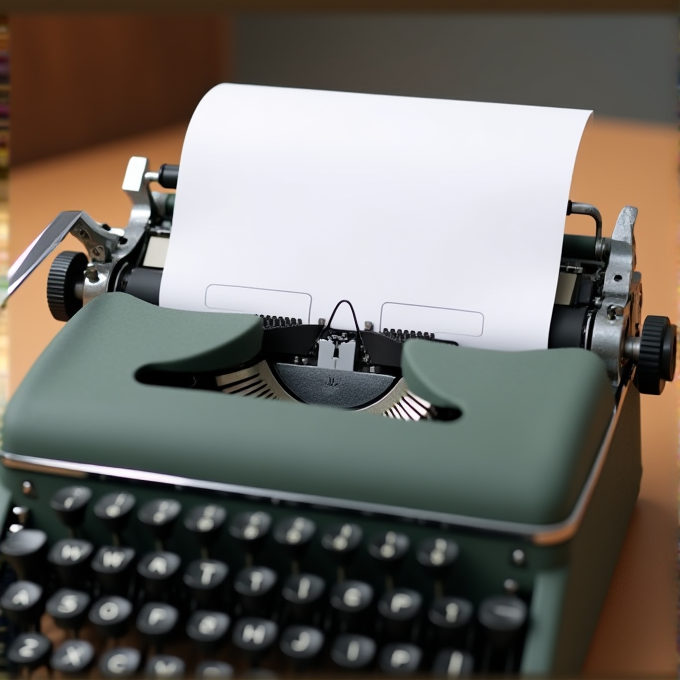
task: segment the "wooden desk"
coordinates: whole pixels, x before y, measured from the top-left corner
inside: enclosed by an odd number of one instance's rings
[[[676,587],[675,583],[677,459],[676,389],[670,385],[661,397],[643,397],[643,484],[637,506],[586,666],[588,673],[645,676],[675,676]],[[637,226],[638,268],[643,274],[646,314],[676,315],[676,230],[678,211],[676,168],[677,134],[675,128],[597,120],[592,125],[582,146],[571,194],[572,199],[596,204],[604,215],[606,236],[610,234],[619,211],[627,203],[641,209]],[[84,209],[96,219],[118,227],[126,225],[130,206],[120,187],[128,158],[132,155],[148,155],[152,166],[179,162],[184,126],[126,140],[14,170],[10,186],[11,230],[11,262],[61,209]],[[10,339],[10,385],[13,390],[61,324],[51,319],[45,300],[48,267],[46,263],[16,294],[9,305]],[[592,221],[578,217],[569,222],[591,234]],[[80,245],[70,238],[63,249],[75,249]]]

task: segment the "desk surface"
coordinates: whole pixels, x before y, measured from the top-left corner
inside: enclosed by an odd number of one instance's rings
[[[591,674],[675,676],[676,587],[677,457],[676,389],[671,385],[661,397],[642,396],[643,465],[644,471],[640,496],[585,668]],[[597,120],[591,124],[580,152],[570,198],[598,205],[603,215],[606,235],[610,234],[619,211],[626,203],[640,208],[636,234],[639,270],[643,273],[644,313],[676,316],[676,228],[678,209],[676,170],[677,134],[673,127],[657,126]],[[60,210],[81,209],[115,227],[127,224],[130,204],[120,188],[127,161],[132,154],[150,157],[152,169],[163,163],[178,163],[185,128],[180,126],[13,170],[10,182],[10,262],[14,260]],[[45,300],[47,263],[13,297],[9,306],[10,348],[10,392],[16,387],[37,356],[62,325],[51,318]],[[592,221],[578,217],[569,220],[569,230],[590,233]],[[71,237],[61,249],[82,249]]]

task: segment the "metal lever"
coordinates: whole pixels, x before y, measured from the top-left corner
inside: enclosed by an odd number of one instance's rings
[[[9,270],[8,277],[8,288],[0,306],[4,306],[9,298],[27,278],[64,239],[70,232],[84,243],[92,260],[103,262],[111,258],[111,253],[117,245],[120,238],[119,234],[104,228],[83,211],[64,211],[59,214],[43,231],[22,254]]]

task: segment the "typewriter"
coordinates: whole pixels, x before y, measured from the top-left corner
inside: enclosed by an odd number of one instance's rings
[[[131,158],[122,186],[134,203],[127,229],[110,228],[81,212],[61,212],[10,271],[10,295],[70,232],[85,251],[60,253],[51,264],[46,298],[53,315],[67,323],[31,369],[6,410],[0,463],[1,575],[0,602],[7,669],[17,675],[45,667],[69,675],[158,677],[367,673],[440,676],[576,674],[582,666],[638,492],[641,475],[639,394],[659,394],[675,370],[676,329],[666,317],[641,317],[641,275],[635,271],[635,208],[624,207],[610,237],[603,237],[600,213],[588,204],[569,202],[567,213],[590,215],[596,227],[593,237],[565,235],[548,350],[511,353],[458,347],[423,329],[334,328],[332,316],[313,325],[294,318],[181,311],[157,307],[165,247],[171,232],[178,167],[167,165],[152,173],[145,158]]]

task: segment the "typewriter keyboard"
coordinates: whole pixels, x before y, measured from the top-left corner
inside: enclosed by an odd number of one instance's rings
[[[521,571],[520,559],[502,559],[508,578],[503,580],[480,566],[470,554],[472,539],[455,535],[448,528],[359,514],[340,516],[322,508],[266,503],[256,499],[170,493],[171,489],[134,487],[112,491],[94,484],[53,487],[35,513],[23,508],[27,521],[7,528],[0,546],[4,560],[0,596],[8,669],[15,675],[57,671],[57,676],[120,677],[227,677],[252,674],[264,675],[335,674],[354,671],[394,675],[432,675],[446,677],[518,672],[527,625],[530,588],[514,577]]]

